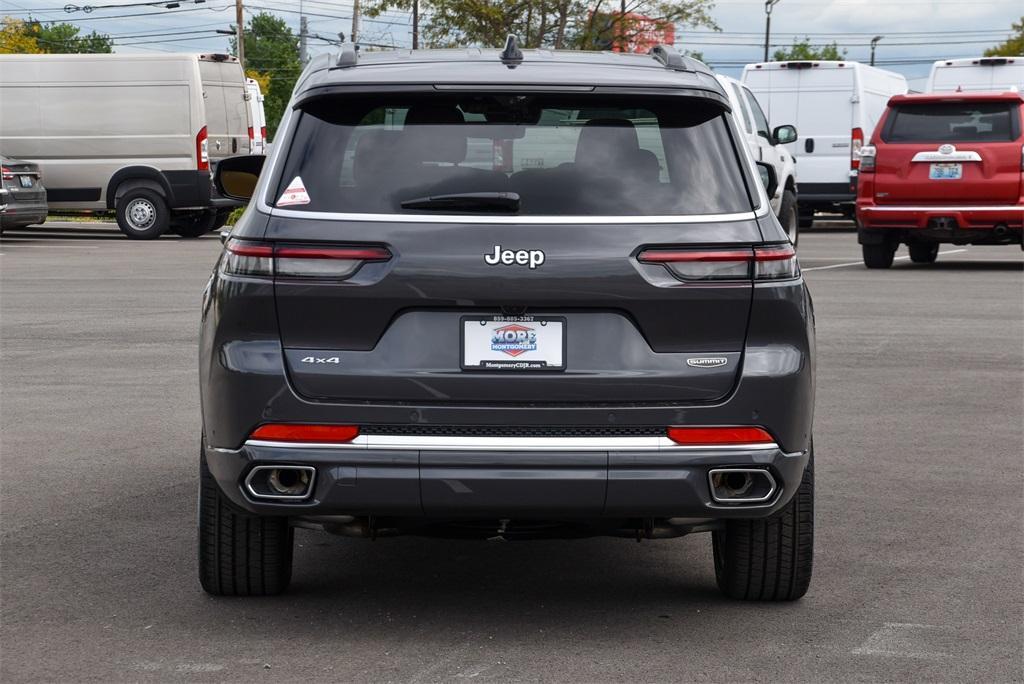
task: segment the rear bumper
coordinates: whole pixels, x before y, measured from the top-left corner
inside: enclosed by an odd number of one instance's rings
[[[45,198],[40,202],[23,203],[17,202],[10,202],[0,213],[0,225],[7,227],[27,225],[44,222],[48,213],[48,208]]]
[[[997,226],[1005,226],[1012,229],[1020,229],[1024,224],[1024,204],[999,206],[975,206],[955,205],[945,206],[879,205],[870,202],[858,201],[857,206],[857,218],[863,228],[923,230],[936,227],[941,222],[945,227],[963,230],[992,230]]]
[[[675,517],[701,519],[767,517],[784,506],[795,493],[808,460],[808,452],[784,453],[776,444],[710,448],[677,446],[651,442],[667,438],[595,438],[582,448],[559,446],[556,441],[525,446],[514,438],[505,445],[473,448],[456,440],[447,445],[436,438],[378,438],[345,445],[300,445],[250,441],[237,450],[206,448],[207,465],[224,492],[238,506],[255,514],[314,518],[320,516],[396,516],[418,518],[557,518],[566,519]],[[305,500],[280,502],[257,498],[246,488],[246,478],[257,465],[306,465],[316,469],[311,493]],[[720,504],[712,499],[708,476],[710,468],[742,467],[768,470],[778,487],[764,503]]]
[[[799,200],[802,205],[825,205],[841,203],[852,203],[856,198],[857,178],[853,177],[849,182],[839,183],[818,183],[799,181]]]

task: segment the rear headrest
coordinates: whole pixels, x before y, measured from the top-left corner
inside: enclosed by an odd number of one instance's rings
[[[410,108],[406,115],[402,153],[413,163],[431,162],[460,163],[466,159],[467,141],[464,116],[461,111],[455,107],[425,105]]]
[[[589,167],[610,167],[625,156],[635,153],[639,148],[637,132],[632,122],[627,119],[617,118],[590,119],[583,127],[578,138],[575,159],[577,165]]]
[[[400,135],[400,131],[388,130],[371,130],[363,133],[356,144],[353,159],[353,175],[356,184],[365,186],[380,183],[389,163],[393,163],[393,150]]]

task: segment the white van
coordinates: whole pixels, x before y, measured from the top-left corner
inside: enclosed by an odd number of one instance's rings
[[[259,155],[266,154],[267,134],[264,106],[264,98],[259,83],[254,79],[246,77],[245,86],[249,117],[248,135],[250,146],[250,154]]]
[[[794,246],[798,241],[798,200],[794,157],[786,148],[787,143],[797,141],[797,131],[793,126],[785,123],[773,128],[757,99],[750,90],[736,79],[717,73],[716,78],[728,96],[734,122],[738,130],[744,134],[748,148],[754,160],[769,163],[775,168],[778,186],[774,197],[770,198],[771,206]]]
[[[843,61],[791,61],[747,64],[741,80],[758,98],[770,120],[791,123],[799,130],[800,140],[787,146],[796,158],[800,179],[800,227],[809,227],[813,221],[813,212],[817,210],[840,210],[852,218],[856,189],[860,147],[870,137],[891,96],[908,92],[906,80],[902,75],[855,62]]]
[[[939,91],[1005,91],[1016,90],[1024,93],[1024,55],[1015,57],[985,57],[943,60],[937,61],[933,64],[927,84],[926,92]]]
[[[29,54],[0,56],[0,152],[39,164],[46,180],[51,210],[115,210],[119,227],[128,237],[150,239],[170,230],[185,236],[196,236],[220,226],[236,203],[211,197],[210,168],[221,158],[250,152],[244,74],[236,58],[225,55],[169,54]]]

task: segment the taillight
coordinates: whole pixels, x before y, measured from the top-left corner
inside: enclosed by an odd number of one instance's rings
[[[875,146],[871,145],[865,145],[860,148],[860,166],[859,170],[863,173],[868,172],[874,172],[876,167],[876,160],[877,150]]]
[[[277,276],[293,278],[314,278],[343,279],[351,276],[365,263],[391,260],[392,254],[387,248],[372,246],[349,247],[288,245],[277,245],[234,239],[227,242],[222,265],[223,272],[227,274],[255,276]]]
[[[261,126],[260,130],[261,138],[264,142],[267,140],[267,131],[266,126]]]
[[[864,137],[862,129],[858,128],[853,128],[851,134],[851,169],[855,170],[859,169],[861,158],[861,150],[864,143]]]
[[[0,176],[5,180],[14,180],[14,175],[13,170],[7,167],[0,166]]]
[[[210,167],[209,163],[207,127],[203,126],[200,130],[196,137],[196,148],[197,170],[204,171],[209,171]]]
[[[663,265],[679,279],[690,281],[729,280],[772,280],[798,277],[799,269],[794,248],[789,244],[749,248],[733,248],[717,250],[699,249],[646,249],[636,257],[642,263]]]
[[[332,425],[273,423],[261,425],[251,433],[250,439],[283,442],[316,443],[341,443],[350,442],[359,435],[359,427],[352,425]]]
[[[745,426],[703,427],[673,426],[667,428],[667,436],[674,442],[681,445],[694,446],[711,446],[761,444],[769,444],[775,441],[771,434],[761,427]]]

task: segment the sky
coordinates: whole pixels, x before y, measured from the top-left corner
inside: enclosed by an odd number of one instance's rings
[[[907,75],[912,88],[922,83],[934,59],[977,56],[986,48],[1003,41],[1010,32],[1010,25],[1024,15],[1022,0],[779,0],[772,13],[772,44],[787,45],[806,36],[816,44],[837,41],[850,60],[868,61],[870,38],[881,35],[876,54],[879,65]],[[234,22],[234,3],[230,0],[206,0],[201,5],[192,0],[178,0],[180,8],[168,10],[163,6],[122,7],[147,0],[8,0],[0,0],[0,13],[26,19],[30,10],[35,19],[73,22],[87,32],[93,29],[114,36],[117,52],[227,52],[228,37],[211,33],[215,28],[226,29]],[[738,76],[744,63],[762,60],[765,23],[764,0],[716,0],[713,16],[723,31],[718,34],[702,29],[676,32],[676,47],[700,51],[717,71]],[[270,11],[284,18],[297,32],[300,6],[306,14],[310,33],[336,40],[338,32],[350,33],[352,0],[245,0],[247,12]],[[395,11],[376,19],[363,19],[359,42],[408,47],[411,39],[408,14]],[[308,42],[310,54],[336,49],[323,40],[313,38]]]

